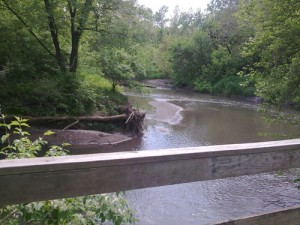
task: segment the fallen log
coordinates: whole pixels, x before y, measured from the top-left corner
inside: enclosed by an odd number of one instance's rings
[[[142,134],[144,128],[143,126],[145,115],[145,113],[142,113],[135,110],[130,106],[126,106],[125,110],[125,114],[116,115],[103,117],[104,116],[55,116],[33,117],[25,116],[21,118],[27,119],[31,122],[43,123],[44,122],[68,121],[73,121],[62,129],[62,131],[63,131],[67,130],[81,122],[109,122],[124,121],[125,130],[133,133],[131,134],[138,135]],[[11,121],[15,119],[15,117],[13,116],[7,116],[5,121]]]
[[[100,116],[78,116],[80,117],[72,116],[55,116],[37,117],[28,117],[26,116],[22,118],[27,119],[28,119],[31,121],[37,122],[54,121],[68,121],[72,120],[79,121],[87,121],[104,122],[117,121],[115,120],[122,121],[122,120],[126,121],[127,117],[127,115],[125,114],[119,114],[121,115],[108,116],[104,117]],[[12,117],[7,117],[7,119],[15,119]]]
[[[53,116],[37,117],[33,117],[25,116],[21,118],[26,119],[27,119],[31,122],[43,123],[48,122],[60,122],[64,121],[68,122],[70,121],[74,121],[65,126],[61,131],[65,131],[73,127],[79,123],[84,121],[85,122],[107,122],[124,121],[125,124],[128,119],[128,115],[126,114],[119,114],[121,115],[108,116],[104,117],[100,116]],[[8,116],[4,119],[8,122],[13,120],[16,118],[13,116]]]

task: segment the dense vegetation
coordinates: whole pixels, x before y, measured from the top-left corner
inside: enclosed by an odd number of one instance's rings
[[[177,8],[170,20],[170,26],[164,28],[164,36],[159,45],[160,54],[169,59],[164,61],[166,65],[159,68],[167,68],[167,70],[161,70],[160,73],[167,73],[177,85],[190,88],[200,92],[228,96],[251,96],[255,95],[263,97],[265,101],[278,106],[289,104],[299,108],[300,88],[299,74],[300,28],[300,2],[296,0],[278,1],[265,0],[261,1],[251,0],[212,0],[204,14],[200,11],[180,12]]]
[[[128,1],[116,0],[69,0],[20,1],[0,0],[1,19],[0,24],[0,101],[5,112],[25,115],[84,114],[99,110],[110,113],[116,112],[116,108],[110,99],[112,95],[117,96],[118,85],[130,85],[133,80],[151,78],[171,78],[175,85],[195,90],[200,92],[226,96],[261,96],[268,102],[278,105],[291,104],[300,108],[300,78],[299,74],[300,26],[299,17],[300,3],[296,0],[281,0],[276,2],[269,0],[258,1],[254,0],[212,0],[205,12],[199,11],[181,12],[177,6],[171,18],[167,18],[168,7],[164,6],[156,13],[132,0]]]
[[[144,33],[141,18],[143,9],[135,5],[134,1],[106,0],[88,1],[54,1],[50,0],[40,1],[23,1],[1,0],[0,5],[1,18],[0,23],[0,100],[3,110],[7,113],[21,114],[26,115],[85,114],[97,110],[114,113],[116,105],[120,103],[120,98],[115,92],[117,84],[123,84],[137,74],[143,74],[143,69],[138,60],[137,52],[142,42]]]

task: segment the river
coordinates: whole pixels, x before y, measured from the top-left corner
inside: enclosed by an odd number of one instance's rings
[[[193,93],[181,90],[163,89],[152,89],[147,95],[131,91],[125,93],[134,107],[147,111],[145,132],[143,136],[132,141],[112,147],[107,151],[154,150],[181,147],[190,147],[208,145],[255,142],[280,139],[278,137],[267,137],[258,135],[259,132],[278,133],[285,133],[291,136],[300,135],[300,128],[281,123],[271,126],[266,123],[255,106],[251,104]],[[300,204],[300,192],[293,182],[295,171],[286,171],[281,174],[271,173],[191,183],[126,191],[126,196],[130,205],[134,210],[139,220],[138,225],[194,225],[211,224],[231,219],[279,209]]]

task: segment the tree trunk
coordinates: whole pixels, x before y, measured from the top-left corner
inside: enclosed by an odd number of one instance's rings
[[[116,84],[113,80],[112,85],[112,91],[115,92],[116,92],[116,90],[117,82]]]
[[[78,9],[76,8],[76,4],[72,5],[72,1],[68,0],[68,5],[70,17],[71,26],[72,46],[70,57],[69,68],[69,72],[74,73],[76,73],[78,65],[78,57],[80,40],[90,12],[93,0],[86,0],[78,20],[78,24],[77,28],[75,25],[75,21]]]
[[[54,13],[52,9],[52,7],[49,1],[50,0],[44,0],[45,8],[48,15],[48,24],[50,31],[53,44],[55,48],[56,58],[58,65],[63,73],[67,72],[66,71],[66,68],[61,50],[58,36],[58,32],[57,28],[53,14]]]
[[[74,73],[76,73],[78,64],[78,53],[80,37],[81,36],[79,32],[74,32],[76,31],[72,32],[72,48],[70,58],[69,72]]]

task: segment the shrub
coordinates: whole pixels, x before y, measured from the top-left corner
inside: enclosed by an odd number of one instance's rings
[[[194,90],[202,93],[210,93],[211,91],[211,84],[207,81],[205,80],[201,77],[199,77],[194,83]]]

